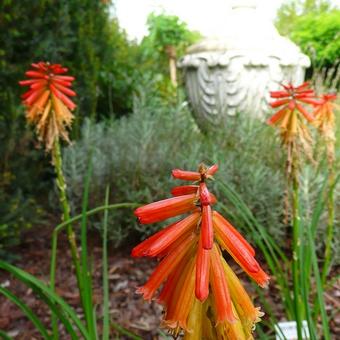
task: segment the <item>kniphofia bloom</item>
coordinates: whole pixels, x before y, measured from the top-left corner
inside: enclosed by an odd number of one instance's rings
[[[278,127],[280,129],[282,142],[287,148],[288,154],[288,172],[290,172],[290,165],[292,162],[292,158],[296,156],[297,153],[301,148],[307,156],[312,159],[311,149],[312,139],[308,128],[305,122],[311,123],[314,121],[314,117],[312,113],[306,109],[306,106],[314,106],[320,103],[316,98],[314,91],[309,87],[309,83],[307,82],[295,87],[291,84],[286,85],[282,85],[283,90],[270,92],[271,97],[276,100],[270,103],[272,108],[280,108],[277,112],[267,120],[268,124]]]
[[[173,197],[138,208],[135,213],[140,223],[145,224],[157,222],[185,214],[183,218],[171,224],[137,245],[132,251],[132,256],[137,257],[145,256],[158,258],[160,262],[144,286],[138,288],[137,292],[143,295],[146,300],[151,300],[160,289],[157,301],[164,306],[164,318],[163,323],[171,333],[176,335],[183,331],[185,339],[250,339],[256,322],[260,321],[262,314],[253,304],[239,280],[222,255],[223,250],[227,251],[248,275],[262,287],[266,285],[269,278],[255,259],[255,251],[229,221],[212,208],[217,199],[208,189],[206,182],[215,174],[218,169],[217,164],[210,167],[201,164],[198,171],[187,171],[176,169],[172,172],[173,177],[180,180],[192,181],[192,184],[174,187],[171,192]]]
[[[336,94],[324,94],[321,99],[319,104],[316,107],[314,113],[315,119],[314,123],[321,133],[326,143],[327,149],[327,154],[329,162],[333,163],[335,155],[335,120],[336,120],[334,110],[340,107],[334,103],[337,97]]]
[[[60,137],[69,142],[66,128],[70,126],[73,119],[71,111],[75,109],[76,105],[69,97],[77,95],[71,88],[74,77],[66,75],[68,69],[59,64],[51,64],[47,62],[39,62],[31,65],[33,68],[25,73],[29,79],[18,82],[22,86],[29,86],[29,90],[22,95],[23,104],[26,106],[26,117],[29,122],[35,124],[37,133],[39,140],[45,143],[46,150],[50,150],[56,140]]]

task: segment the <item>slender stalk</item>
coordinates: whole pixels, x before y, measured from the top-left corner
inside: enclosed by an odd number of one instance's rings
[[[63,210],[63,221],[65,222],[70,219],[70,208],[66,193],[66,184],[62,169],[62,160],[59,140],[56,138],[52,152],[52,157],[57,177],[57,184],[59,191],[60,202]],[[79,258],[79,253],[77,247],[76,238],[75,233],[73,229],[72,224],[68,224],[66,229],[68,240],[70,245],[72,260],[75,268],[77,279],[79,289],[81,289],[81,272]]]
[[[108,266],[107,242],[107,236],[108,214],[108,209],[104,210],[103,233],[103,275],[103,329],[102,340],[109,340],[110,332],[109,309],[109,289]],[[107,206],[109,202],[109,187],[107,187],[105,197],[105,205]]]
[[[299,190],[298,179],[295,173],[292,180],[292,190],[293,188],[292,197],[292,202],[293,242],[293,254],[292,265],[293,281],[294,303],[295,319],[296,319],[298,339],[301,340],[302,338],[302,300],[300,286],[299,270],[300,258],[300,249],[301,245],[300,230],[299,202]]]
[[[59,191],[59,197],[63,212],[62,219],[65,222],[70,219],[70,208],[66,192],[66,184],[62,169],[62,160],[59,140],[56,139],[53,146],[52,155],[52,159],[55,170],[57,176],[57,180],[56,180]],[[78,251],[77,246],[75,233],[71,224],[68,224],[66,228],[67,235],[71,251],[72,260],[75,270],[79,292],[81,297],[83,291],[82,287],[81,274],[81,270]],[[52,316],[52,323],[53,335],[56,340],[57,338],[57,321],[55,317],[56,316]],[[54,289],[55,287],[55,271],[51,280],[51,288]],[[53,265],[55,268],[56,262],[56,258],[51,259],[54,261]],[[57,246],[56,242],[53,247]]]
[[[333,164],[329,163],[329,174],[328,181],[329,185],[328,186],[329,188],[327,201],[328,207],[328,219],[326,237],[326,241],[324,259],[324,263],[322,271],[322,277],[321,275],[322,284],[325,285],[328,273],[329,273],[331,260],[332,250],[332,245],[334,230],[334,217],[335,219],[334,210],[334,192],[335,176],[334,171]]]

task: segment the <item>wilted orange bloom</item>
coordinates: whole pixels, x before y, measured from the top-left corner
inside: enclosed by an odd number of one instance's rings
[[[47,62],[40,62],[31,65],[33,69],[26,72],[26,76],[31,79],[21,81],[18,83],[22,86],[29,86],[30,88],[27,92],[22,95],[23,104],[26,106],[26,117],[29,122],[35,124],[39,140],[43,141],[47,150],[51,149],[55,140],[61,137],[68,142],[68,135],[66,129],[71,123],[73,119],[72,111],[77,106],[68,98],[77,95],[74,91],[70,89],[73,81],[74,77],[63,75],[69,70],[59,64],[51,64]]]
[[[335,147],[335,116],[334,109],[339,108],[334,102],[337,97],[335,94],[324,94],[321,99],[321,102],[316,107],[314,112],[315,118],[314,124],[319,130],[325,139],[327,147],[327,153],[329,161],[332,162],[334,161],[335,153],[334,149]]]
[[[195,184],[174,187],[171,192],[175,197],[152,203],[137,209],[135,213],[141,223],[146,224],[160,221],[188,213],[187,216],[171,224],[138,245],[132,251],[132,256],[137,257],[147,256],[156,257],[161,261],[144,286],[140,287],[137,292],[142,294],[146,300],[152,299],[160,288],[157,301],[163,305],[165,310],[163,324],[169,329],[171,333],[177,335],[183,331],[185,339],[250,339],[255,323],[259,321],[262,314],[259,309],[255,308],[240,282],[223,257],[222,250],[226,250],[252,279],[261,286],[265,286],[270,279],[255,259],[255,251],[230,223],[212,208],[216,201],[216,197],[209,192],[206,181],[212,177],[218,169],[217,165],[209,167],[201,165],[197,172],[177,169],[173,171],[173,175],[176,179],[195,181]]]

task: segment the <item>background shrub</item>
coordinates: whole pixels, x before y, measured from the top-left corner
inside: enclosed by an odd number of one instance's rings
[[[71,200],[75,211],[79,211],[84,176],[87,170],[88,155],[92,153],[93,163],[93,175],[91,185],[91,198],[93,206],[101,203],[106,185],[110,182],[113,202],[148,202],[169,196],[170,188],[176,184],[170,177],[171,170],[175,167],[195,169],[200,161],[210,164],[217,162],[220,167],[217,178],[232,184],[235,189],[239,192],[259,219],[267,226],[278,239],[285,233],[282,224],[282,200],[284,184],[282,177],[279,147],[273,130],[260,122],[251,120],[241,115],[229,118],[224,129],[205,135],[199,131],[189,112],[187,103],[179,98],[177,105],[166,105],[156,97],[150,94],[136,100],[133,112],[130,116],[95,124],[88,120],[83,125],[80,141],[64,149],[64,168],[67,179]],[[122,211],[121,215],[115,214],[110,230],[111,237],[118,245],[130,232],[138,231],[142,237],[160,226],[149,226],[140,228],[131,214]]]
[[[111,202],[136,202],[145,203],[170,196],[170,188],[177,184],[171,177],[171,170],[175,167],[195,169],[200,161],[210,164],[217,162],[220,168],[216,176],[217,180],[229,183],[242,197],[258,219],[265,225],[278,242],[284,246],[286,241],[285,236],[287,232],[283,223],[284,214],[283,205],[285,186],[283,174],[283,157],[275,131],[264,123],[241,114],[228,118],[223,129],[207,134],[201,133],[193,120],[186,101],[180,95],[176,105],[166,104],[156,96],[146,94],[140,98],[135,100],[133,113],[118,120],[110,120],[96,124],[87,119],[83,126],[80,140],[64,149],[64,167],[73,209],[77,213],[80,209],[83,181],[87,171],[87,159],[92,154],[93,172],[91,186],[91,206],[101,205],[108,182],[111,188]],[[110,225],[110,236],[116,245],[122,244],[128,236],[142,238],[156,230],[160,225],[139,226],[131,212],[123,211],[114,213]],[[323,173],[311,166],[303,175],[302,182],[309,188],[304,191],[307,212],[312,210],[323,181]],[[226,204],[230,209],[229,215],[238,228],[243,229],[242,224],[238,223],[237,213],[219,190],[215,182],[213,189],[220,201]],[[327,223],[323,223],[319,233],[323,231]],[[247,234],[248,239],[257,236]],[[322,248],[322,242],[318,245]]]

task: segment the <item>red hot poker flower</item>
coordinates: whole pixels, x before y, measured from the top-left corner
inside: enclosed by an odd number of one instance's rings
[[[314,114],[316,118],[314,122],[315,126],[319,129],[325,141],[327,150],[327,156],[329,163],[333,163],[335,158],[335,143],[336,139],[335,134],[335,125],[336,127],[335,121],[336,119],[334,111],[336,108],[340,108],[334,102],[337,98],[336,94],[324,94],[322,97],[319,105],[316,105],[316,110],[315,108]]]
[[[45,62],[40,62],[32,65],[32,69],[25,73],[29,79],[18,82],[22,86],[29,86],[30,88],[27,92],[22,95],[23,104],[26,106],[26,117],[29,122],[35,124],[39,140],[44,142],[47,150],[50,150],[55,140],[61,137],[68,142],[68,135],[65,127],[70,126],[73,119],[73,116],[70,111],[74,110],[76,106],[70,98],[77,95],[71,88],[74,77],[66,76],[68,69],[58,64],[52,64]]]
[[[221,248],[229,252],[235,260],[259,285],[265,286],[269,278],[264,272],[254,258],[255,254],[254,250],[233,226],[212,208],[216,201],[216,197],[209,192],[206,183],[218,169],[216,164],[209,168],[201,164],[197,172],[175,169],[172,174],[176,179],[189,180],[199,183],[172,188],[171,194],[175,197],[150,204],[140,208],[136,209],[135,213],[141,223],[145,224],[163,220],[180,215],[189,213],[189,215],[163,229],[136,246],[132,251],[132,256],[137,257],[146,256],[159,258],[161,261],[144,286],[137,290],[143,294],[145,299],[150,300],[162,284],[163,287],[157,301],[165,306],[164,324],[175,336],[182,328],[185,333],[185,339],[208,337],[210,333],[216,333],[221,339],[226,334],[232,334],[236,338],[244,340],[250,338],[254,324],[260,320],[261,312],[252,305],[251,301],[234,274],[223,258]],[[209,325],[216,328],[211,330]],[[208,312],[211,308],[212,313]]]
[[[287,172],[291,174],[292,160],[300,147],[311,160],[312,158],[311,148],[312,140],[309,131],[304,121],[311,123],[314,119],[314,115],[305,108],[306,105],[316,105],[320,103],[315,97],[314,91],[310,89],[308,83],[303,83],[302,85],[295,87],[291,84],[287,85],[282,85],[285,90],[270,92],[272,98],[277,99],[269,105],[274,108],[280,108],[274,115],[267,120],[267,124],[279,127],[283,144],[287,147],[288,153],[288,159]]]

